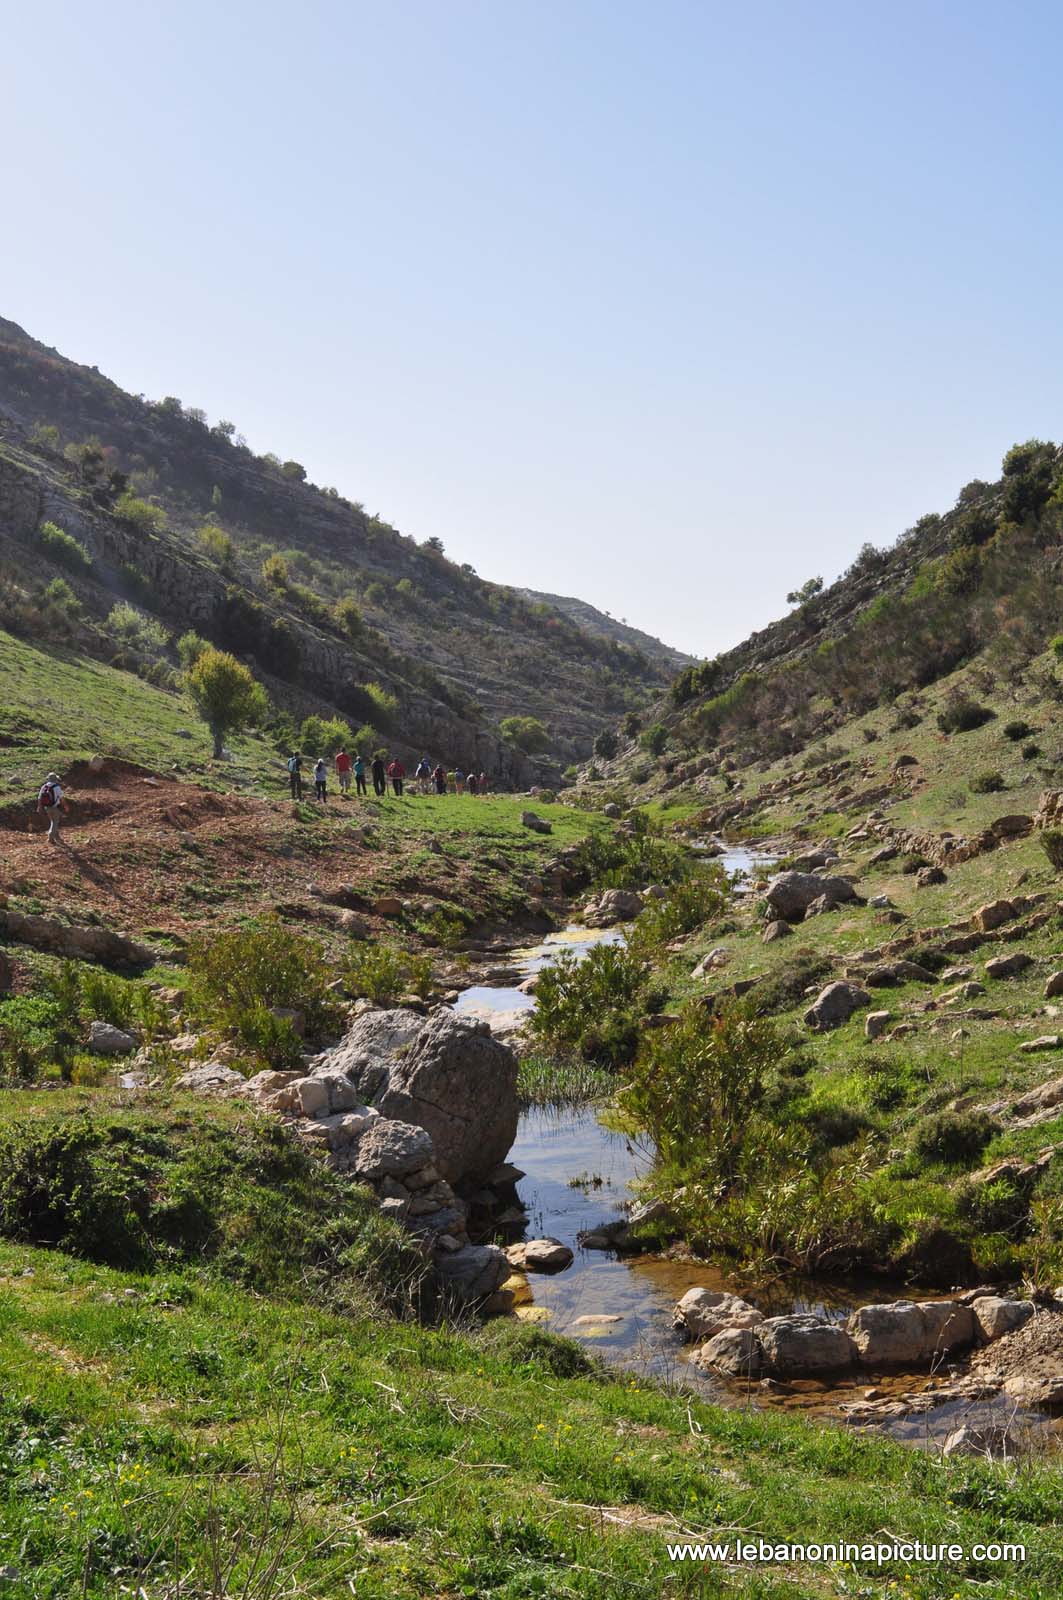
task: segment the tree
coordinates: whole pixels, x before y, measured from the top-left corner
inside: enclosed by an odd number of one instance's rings
[[[347,723],[337,718],[324,718],[314,713],[303,721],[299,736],[299,745],[302,750],[314,756],[330,757],[352,742],[352,732]]]
[[[442,539],[437,536],[431,536],[424,541],[424,548],[439,555],[444,554],[444,545]]]
[[[797,589],[787,594],[787,603],[793,606],[805,606],[822,592],[825,583],[820,575],[808,580]]]
[[[301,482],[305,481],[307,476],[305,467],[295,460],[289,459],[283,463],[281,469],[284,476],[290,479]]]
[[[499,725],[501,735],[507,742],[515,745],[526,753],[532,754],[546,749],[549,744],[549,735],[547,729],[539,719],[532,716],[512,716],[502,719]]]
[[[261,575],[268,587],[282,592],[288,588],[290,581],[290,574],[287,562],[279,553],[273,553],[262,562]]]
[[[186,677],[186,685],[197,710],[212,734],[214,758],[222,757],[224,736],[265,719],[268,708],[266,693],[247,668],[231,654],[210,647],[200,653]]]
[[[616,755],[618,747],[618,740],[615,732],[609,729],[604,729],[595,738],[593,748],[595,754],[607,760],[612,758]]]

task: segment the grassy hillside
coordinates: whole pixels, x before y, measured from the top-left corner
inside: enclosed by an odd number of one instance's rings
[[[309,484],[301,464],[253,454],[228,422],[209,425],[201,412],[170,397],[154,403],[125,393],[94,369],[76,365],[0,319],[0,620],[24,637],[71,636],[97,656],[158,676],[176,664],[172,641],[188,626],[255,663],[279,707],[299,721],[314,710],[338,713],[412,753],[423,745],[453,763],[489,765],[496,779],[528,781],[529,757],[567,761],[586,753],[599,728],[665,685],[676,662],[673,653],[648,638],[625,642],[579,625],[561,607],[528,600],[447,559],[437,541],[417,542],[332,489]],[[155,633],[118,631],[111,613],[115,603],[132,604],[155,624]],[[530,736],[506,725],[513,716],[543,724]]]

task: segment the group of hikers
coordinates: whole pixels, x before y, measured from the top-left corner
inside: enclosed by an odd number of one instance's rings
[[[467,773],[459,767],[448,772],[440,763],[433,767],[425,755],[414,769],[413,778],[419,794],[459,794],[487,795],[490,780],[484,771]],[[377,754],[368,764],[368,772],[375,796],[382,797],[388,793],[389,784],[394,795],[401,797],[405,791],[408,770],[399,758],[389,760]],[[332,759],[341,795],[349,795],[353,781],[356,795],[367,795],[367,766],[361,754],[351,755],[342,748]],[[300,752],[292,752],[287,761],[291,798],[301,800],[304,793],[304,760]],[[322,804],[327,803],[329,764],[323,756],[310,765],[315,800]]]

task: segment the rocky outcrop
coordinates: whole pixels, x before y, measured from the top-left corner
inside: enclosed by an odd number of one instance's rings
[[[672,1326],[692,1342],[700,1342],[713,1339],[718,1333],[729,1328],[753,1328],[764,1321],[762,1313],[746,1301],[730,1293],[695,1287],[685,1293],[674,1309]]]
[[[514,1140],[517,1126],[516,1058],[510,1049],[496,1040],[483,1022],[462,1018],[442,1006],[425,1017],[404,1008],[371,1011],[356,1019],[342,1043],[318,1058],[311,1072],[314,1078],[346,1082],[350,1091],[383,1115],[419,1126],[430,1133],[439,1170],[450,1183],[481,1177],[505,1159]]]
[[[90,960],[113,966],[147,967],[153,965],[156,959],[154,950],[102,927],[77,927],[38,915],[0,907],[0,936],[62,957]]]
[[[840,1025],[845,1022],[860,1008],[870,1004],[871,996],[867,991],[854,984],[842,981],[837,981],[825,986],[804,1015],[805,1024],[818,1031],[823,1031]]]
[[[642,911],[644,904],[642,896],[635,891],[620,889],[607,889],[596,899],[589,902],[584,912],[584,920],[588,926],[598,928],[610,927],[620,922],[634,919]]]
[[[118,1056],[130,1054],[137,1048],[137,1040],[135,1036],[105,1021],[95,1020],[90,1023],[88,1045],[90,1053],[102,1056]]]
[[[838,1324],[828,1322],[810,1313],[768,1318],[755,1331],[762,1351],[764,1369],[776,1376],[814,1375],[848,1370],[855,1364],[856,1356],[855,1348],[846,1330]]]
[[[788,923],[802,921],[813,902],[825,899],[830,906],[857,901],[858,896],[848,879],[840,877],[825,877],[815,874],[789,870],[775,876],[769,883],[765,898],[772,916]]]

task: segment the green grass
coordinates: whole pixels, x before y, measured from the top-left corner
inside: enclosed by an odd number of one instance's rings
[[[617,1080],[613,1073],[574,1056],[552,1054],[533,1049],[519,1058],[517,1092],[522,1108],[537,1107],[569,1109],[607,1101],[615,1091]]]
[[[1054,1597],[1063,1581],[1063,1537],[1057,1523],[1061,1473],[1047,1465],[1004,1469],[966,1460],[945,1464],[887,1442],[793,1419],[717,1409],[631,1380],[599,1376],[580,1352],[532,1328],[498,1323],[477,1336],[337,1315],[255,1296],[184,1274],[133,1276],[86,1265],[56,1252],[0,1247],[0,1552],[11,1600],[109,1600],[123,1592],[160,1597],[180,1593],[400,1600],[416,1597],[725,1596],[889,1595],[987,1597]],[[885,1528],[896,1536],[971,1544],[1005,1536],[1029,1547],[1022,1570],[965,1560],[949,1568],[844,1570],[814,1566],[706,1571],[669,1563],[665,1541],[699,1536],[874,1540]],[[603,1508],[621,1508],[645,1521],[625,1530]]]

